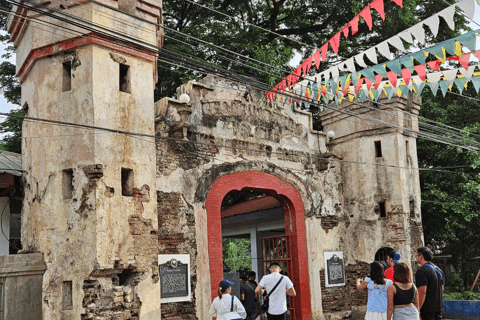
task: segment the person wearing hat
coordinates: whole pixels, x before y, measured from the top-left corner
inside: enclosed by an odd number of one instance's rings
[[[210,315],[217,318],[217,320],[244,320],[247,314],[242,304],[237,297],[230,295],[231,291],[231,287],[235,284],[226,279],[225,279],[220,282],[218,292],[217,290],[218,296],[214,300],[209,311]]]
[[[387,259],[387,263],[390,267],[385,272],[385,277],[388,279],[393,281],[395,284],[393,271],[394,269],[394,265],[400,263],[401,261],[401,257],[400,253],[394,250],[392,250],[388,252]]]
[[[269,298],[269,305],[267,315],[268,320],[286,320],[287,304],[286,296],[296,296],[296,292],[290,279],[286,276],[280,274],[281,268],[277,262],[272,262],[269,267],[271,273],[263,277],[255,290],[258,295],[261,291],[266,290]],[[276,286],[275,290],[272,293],[272,289]]]
[[[240,295],[241,301],[247,313],[247,320],[254,320],[256,312],[256,301],[257,295],[255,291],[256,286],[249,282],[249,274],[244,274],[241,278],[243,282],[240,289]]]

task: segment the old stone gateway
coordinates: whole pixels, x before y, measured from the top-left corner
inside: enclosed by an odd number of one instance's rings
[[[156,71],[156,53],[122,44],[120,40],[79,29],[80,37],[60,30],[54,36],[19,19],[10,21],[9,29],[17,49],[17,69],[22,86],[22,104],[30,117],[75,123],[81,126],[60,126],[38,121],[24,121],[22,144],[25,196],[22,218],[22,246],[35,258],[9,259],[8,264],[37,262],[43,274],[38,282],[42,288],[36,307],[42,310],[37,319],[209,319],[208,309],[224,274],[222,239],[234,237],[250,238],[252,266],[260,279],[270,261],[279,260],[295,285],[297,296],[289,301],[290,319],[336,319],[360,316],[366,309],[367,293],[355,290],[355,279],[368,275],[368,263],[383,258],[387,248],[395,248],[409,263],[414,249],[423,243],[420,210],[420,194],[416,147],[417,117],[421,102],[416,98],[380,98],[379,104],[347,102],[327,108],[320,113],[324,132],[312,130],[312,116],[290,104],[271,103],[264,94],[250,87],[210,75],[199,82],[189,82],[177,89],[177,97],[187,94],[190,101],[164,98],[154,103],[153,93]],[[61,8],[90,22],[106,25],[154,45],[161,45],[161,1],[119,1],[115,11],[98,2],[62,2],[53,0],[46,5],[52,9]],[[221,206],[226,196],[243,192],[253,192],[262,196],[226,208]],[[44,19],[50,24],[60,24],[50,17],[21,8],[15,8],[18,14]],[[326,138],[327,131],[333,131],[336,137]],[[19,308],[6,307],[13,315]]]

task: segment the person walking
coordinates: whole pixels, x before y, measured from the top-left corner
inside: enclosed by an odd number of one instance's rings
[[[280,274],[281,268],[277,262],[272,262],[269,267],[270,274],[263,277],[254,291],[258,294],[265,290],[267,291],[269,302],[269,307],[267,313],[268,320],[286,320],[287,306],[287,295],[292,296],[296,296],[295,290],[291,281],[288,277]],[[276,288],[272,293],[272,289],[276,286]]]
[[[240,299],[245,309],[247,314],[246,319],[249,320],[255,320],[257,295],[255,292],[255,286],[249,282],[249,276],[246,274],[241,277],[242,281],[243,282],[240,289]]]
[[[365,280],[357,279],[357,283],[356,286],[358,290],[368,289],[368,295],[367,312],[365,316],[366,320],[387,320],[387,288],[394,283],[390,280],[385,278],[383,265],[380,262],[376,261],[370,264],[370,277],[366,277]]]
[[[235,284],[225,279],[220,282],[218,292],[217,290],[218,296],[214,300],[210,308],[209,312],[212,317],[216,317],[219,320],[244,320],[247,314],[244,307],[237,297],[230,295],[231,291],[231,287]]]
[[[433,257],[433,253],[428,247],[422,247],[417,249],[416,258],[416,262],[422,266],[418,269],[415,276],[416,283],[419,293],[419,299],[420,313],[422,320],[437,320],[442,319],[442,312],[444,305],[443,297],[444,275],[440,268],[431,263]]]
[[[400,253],[394,250],[390,250],[387,255],[387,263],[390,267],[385,271],[385,274],[386,278],[391,280],[394,282],[393,272],[393,268],[395,264],[400,263],[401,259],[401,257]]]
[[[419,307],[418,302],[418,293],[417,289],[413,283],[413,276],[410,267],[405,262],[401,262],[394,265],[394,277],[395,283],[387,289],[387,297],[388,301],[387,314],[387,320],[391,319],[393,314],[393,320],[419,320],[419,315],[418,311]]]

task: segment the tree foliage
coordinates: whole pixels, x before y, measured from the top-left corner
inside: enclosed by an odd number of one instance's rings
[[[251,258],[250,239],[236,238],[223,238],[223,257],[224,265],[228,268],[229,272],[238,272],[243,273],[249,271],[251,268]]]

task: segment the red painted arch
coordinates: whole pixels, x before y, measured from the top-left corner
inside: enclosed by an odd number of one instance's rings
[[[233,190],[241,190],[245,188],[254,189],[260,189],[277,198],[284,208],[286,233],[291,236],[294,267],[293,274],[295,289],[297,293],[295,303],[297,311],[296,319],[311,319],[311,305],[306,238],[303,202],[299,193],[294,186],[273,175],[258,171],[246,171],[239,173],[230,174],[218,178],[212,185],[206,200],[208,239],[208,250],[210,271],[212,300],[217,294],[218,285],[223,277],[223,266],[221,212],[221,203],[227,193]]]

